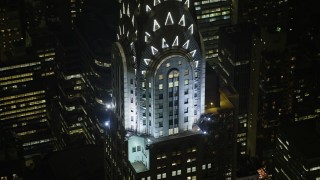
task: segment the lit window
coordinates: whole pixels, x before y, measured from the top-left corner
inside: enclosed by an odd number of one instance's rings
[[[155,6],[161,3],[161,1],[159,0],[154,0],[154,6]]]
[[[169,88],[172,88],[173,86],[173,82],[169,82]]]
[[[149,64],[151,60],[152,59],[144,59],[145,64],[148,65],[149,65]]]
[[[162,178],[166,178],[166,173],[163,173],[162,176]]]
[[[191,24],[188,29],[189,33],[192,34],[193,34],[193,24]]]
[[[172,72],[174,73],[174,77],[179,77],[179,72],[177,71]]]
[[[173,78],[173,73],[170,73],[169,76],[170,79]]]
[[[173,129],[171,127],[169,130],[169,135],[172,135],[173,133]]]
[[[189,84],[189,80],[188,79],[184,81],[184,84],[187,85]]]
[[[151,46],[151,50],[153,55],[157,54],[158,53],[158,49],[154,48],[156,47]]]
[[[147,12],[151,11],[151,9],[147,4],[146,7],[146,12],[149,13]]]
[[[159,80],[162,80],[163,79],[163,75],[161,75],[163,74],[159,75]]]
[[[179,130],[178,128],[174,128],[174,134],[177,134]]]
[[[156,19],[154,20],[153,31],[154,31],[158,30],[160,27],[160,26]]]
[[[167,44],[165,39],[163,37],[162,39],[162,48],[168,48],[169,47],[168,44]]]
[[[189,53],[193,56],[191,57],[194,57],[196,53],[196,50],[194,50]]]
[[[208,164],[208,169],[212,168],[211,167],[211,163]]]
[[[181,170],[177,170],[177,175],[180,175],[181,174]]]
[[[206,165],[204,165],[206,164],[202,165],[202,170],[205,170],[206,169]]]
[[[168,12],[165,23],[165,25],[170,25],[174,24],[174,21],[173,20],[170,12]]]
[[[187,173],[190,173],[191,172],[191,168],[187,168]]]
[[[189,40],[187,40],[183,45],[182,47],[185,49],[188,49],[189,44]]]
[[[151,35],[147,32],[145,32],[145,42],[150,42],[151,40]]]
[[[170,63],[168,63],[167,62],[166,67],[170,67]]]
[[[172,171],[172,176],[176,176],[176,171]]]
[[[186,0],[184,4],[189,8],[189,0]],[[197,2],[196,1],[196,3],[197,3]]]
[[[179,46],[179,39],[177,35],[172,45],[173,46]]]
[[[163,88],[163,84],[159,84],[159,90],[162,90]]]
[[[183,14],[181,18],[178,23],[178,24],[182,26],[185,26],[185,16]]]

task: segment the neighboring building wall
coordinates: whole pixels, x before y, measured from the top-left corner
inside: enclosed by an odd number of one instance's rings
[[[248,117],[249,95],[249,88],[251,57],[251,45],[253,29],[253,26],[249,24],[243,24],[239,25],[228,26],[220,28],[219,37],[220,35],[219,44],[219,53],[217,70],[222,80],[222,86],[229,85],[235,88],[239,96],[238,128],[237,137],[238,146],[237,147],[238,155],[245,155],[247,147],[247,139]]]
[[[232,8],[232,4],[231,0],[194,0],[194,3],[198,21],[199,29],[202,35],[205,49],[205,57],[208,63],[212,66],[216,67],[218,60],[218,46],[219,36],[218,32],[220,27],[226,26],[231,24]]]
[[[18,9],[19,5],[18,1],[13,0],[13,1],[9,3],[5,1],[1,2],[0,15],[0,43],[1,41],[0,48],[0,60],[3,61],[7,59],[7,58],[4,53],[13,49],[13,44],[19,42],[23,42],[23,34],[21,24],[20,13]]]
[[[47,107],[47,103],[48,90],[44,85],[46,81],[50,79],[50,75],[45,70],[44,66],[45,62],[39,59],[35,56],[23,56],[23,61],[10,64],[1,64],[0,73],[0,123],[1,131],[13,131],[22,142],[23,150],[23,155],[31,155],[35,153],[46,153],[54,149],[53,144],[54,139],[51,133],[48,120]]]

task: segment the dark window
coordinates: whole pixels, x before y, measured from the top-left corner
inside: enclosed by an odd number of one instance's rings
[[[163,94],[159,94],[159,99],[163,99]]]
[[[188,122],[188,116],[185,116],[184,118],[184,122]]]
[[[163,127],[163,122],[159,122],[159,127]]]

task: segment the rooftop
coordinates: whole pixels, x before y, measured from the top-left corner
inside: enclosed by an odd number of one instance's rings
[[[138,173],[143,172],[148,170],[147,167],[142,163],[144,162],[137,161],[133,163],[131,163],[131,164],[135,170],[137,174]]]
[[[234,92],[228,91],[224,89],[220,91],[220,107],[214,104],[207,106],[205,110],[205,114],[209,113],[214,114],[218,114],[219,112],[219,110],[232,109],[234,108],[234,106],[230,101],[228,97],[235,95]]]
[[[147,138],[150,140],[149,144],[153,144],[166,141],[170,140],[174,140],[174,139],[186,137],[198,134],[202,134],[199,130],[198,132],[198,128],[193,128],[193,130],[191,131],[187,131],[181,132],[177,134],[168,136],[158,137],[159,138],[151,137],[151,136]]]

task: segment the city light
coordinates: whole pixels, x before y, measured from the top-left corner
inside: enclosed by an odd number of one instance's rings
[[[110,127],[110,121],[107,121],[103,124],[107,127]]]

